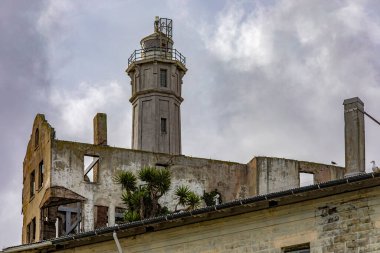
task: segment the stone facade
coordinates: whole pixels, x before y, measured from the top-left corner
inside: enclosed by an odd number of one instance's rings
[[[132,253],[143,252],[168,253],[172,252],[197,253],[202,252],[229,253],[233,252],[240,253],[256,252],[263,253],[281,253],[296,246],[302,245],[313,253],[380,252],[380,174],[374,174],[362,179],[354,179],[350,182],[338,181],[314,189],[274,196],[268,195],[264,199],[244,204],[233,204],[218,211],[213,210],[167,221],[147,223],[127,229],[115,227],[123,251]],[[36,245],[36,249],[45,252],[57,251],[66,253],[73,252],[117,252],[116,245],[111,235],[112,229],[107,233],[100,230],[95,234],[74,238],[58,239],[47,244]],[[18,252],[36,252],[15,248],[9,248]],[[273,201],[277,202],[279,206],[270,206]]]

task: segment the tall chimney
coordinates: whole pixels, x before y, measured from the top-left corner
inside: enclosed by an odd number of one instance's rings
[[[94,144],[97,145],[107,145],[107,115],[104,113],[97,113],[93,120],[94,134]]]
[[[358,174],[365,173],[365,138],[364,113],[364,103],[357,97],[344,100],[344,110],[345,132],[345,177],[353,176]]]

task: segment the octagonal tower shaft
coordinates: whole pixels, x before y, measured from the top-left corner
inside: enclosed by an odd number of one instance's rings
[[[141,49],[134,51],[128,61],[128,67],[126,71],[131,79],[132,93],[130,100],[133,107],[132,136],[132,148],[142,150],[156,152],[175,154],[181,154],[181,117],[180,106],[183,100],[181,95],[182,91],[182,79],[187,70],[185,66],[185,58],[177,50],[173,49],[173,41],[171,37],[172,31],[172,22],[170,19],[156,18],[154,33],[146,37],[141,40]]]

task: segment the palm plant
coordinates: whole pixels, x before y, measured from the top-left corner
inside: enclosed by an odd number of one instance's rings
[[[198,207],[200,206],[201,201],[201,197],[197,195],[197,194],[190,190],[188,186],[185,186],[181,185],[176,189],[175,194],[177,201],[178,201],[175,207],[175,211],[178,211],[178,206],[180,205],[186,208],[184,209],[186,210],[193,210]]]
[[[191,210],[193,210],[200,206],[201,201],[201,197],[194,193],[195,192],[190,192],[187,197],[187,199],[186,204],[188,205],[188,209]]]
[[[118,171],[114,177],[113,175],[113,181],[117,183],[122,185],[123,189],[124,189],[128,192],[130,192],[136,190],[136,186],[137,180],[135,176],[132,172],[128,171]]]
[[[121,184],[124,191],[121,197],[124,203],[127,205],[128,209],[125,214],[124,219],[128,221],[153,217],[163,212],[167,213],[167,208],[161,208],[158,202],[159,198],[163,196],[170,189],[171,177],[170,172],[166,169],[159,169],[152,167],[145,167],[138,172],[138,178],[144,183],[138,186],[137,185],[137,178],[131,171],[119,171],[113,178],[114,182]]]
[[[178,202],[177,203],[175,207],[175,212],[179,211],[178,210],[178,207],[179,205],[184,206],[186,206],[188,196],[191,191],[190,190],[188,186],[184,186],[182,185],[178,187],[177,188],[175,191],[175,195]]]

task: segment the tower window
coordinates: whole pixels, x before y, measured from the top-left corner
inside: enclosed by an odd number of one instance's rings
[[[30,198],[32,198],[35,194],[35,171],[32,171],[31,175],[30,176]]]
[[[160,69],[160,86],[163,87],[167,87],[167,69]]]
[[[44,164],[42,160],[39,165],[38,183],[38,187],[41,188],[43,184],[44,176]]]
[[[165,118],[161,118],[161,132],[162,134],[166,134],[167,132],[167,119]]]
[[[34,144],[35,148],[37,148],[39,145],[39,131],[38,127],[35,131],[35,134],[34,139],[35,137]]]

